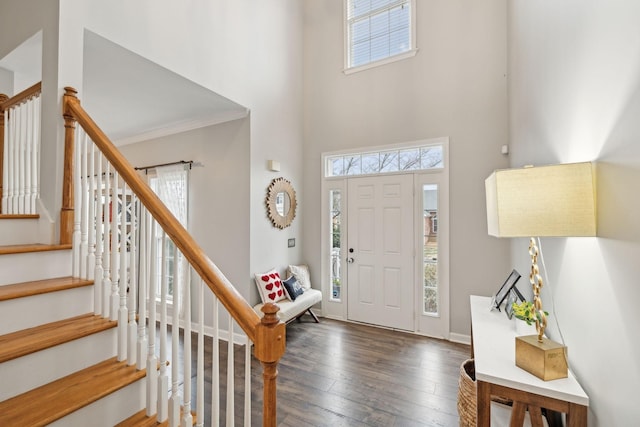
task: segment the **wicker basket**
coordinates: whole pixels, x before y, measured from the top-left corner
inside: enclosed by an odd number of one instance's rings
[[[460,365],[460,371],[457,406],[460,420],[460,427],[475,427],[477,424],[476,418],[477,408],[477,388],[475,372],[475,366],[474,359],[467,359]],[[499,403],[503,405],[512,406],[513,401],[505,397],[491,395],[491,401]]]
[[[477,394],[475,378],[475,370],[474,359],[467,359],[460,365],[460,371],[457,406],[460,420],[460,427],[476,427],[476,422]]]

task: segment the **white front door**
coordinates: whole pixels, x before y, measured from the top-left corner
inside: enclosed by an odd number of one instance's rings
[[[348,179],[348,222],[347,251],[346,255],[348,280],[348,319],[392,328],[415,331],[414,314],[415,305],[414,268],[413,197],[414,187],[412,175],[390,175]]]

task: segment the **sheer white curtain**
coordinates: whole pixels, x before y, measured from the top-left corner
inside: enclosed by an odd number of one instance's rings
[[[157,186],[156,192],[160,198],[180,223],[186,228],[188,227],[188,208],[189,170],[188,166],[180,165],[171,165],[156,168]],[[187,280],[188,265],[180,252],[177,260],[174,260],[175,266],[173,281],[177,286],[181,293],[178,298],[178,306],[173,308],[181,315],[183,311],[183,297]]]

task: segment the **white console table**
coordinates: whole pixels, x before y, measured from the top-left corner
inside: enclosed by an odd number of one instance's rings
[[[525,371],[515,365],[515,342],[516,332],[513,325],[513,321],[509,321],[503,312],[489,310],[491,297],[471,296],[472,346],[472,356],[475,360],[475,371],[477,383],[477,427],[490,427],[491,416],[490,412],[492,395],[509,398],[514,402],[511,418],[511,426],[521,425],[527,408],[534,427],[542,424],[540,412],[542,408],[566,413],[566,427],[587,427],[587,409],[589,402],[588,397],[571,372],[568,378],[544,381]]]

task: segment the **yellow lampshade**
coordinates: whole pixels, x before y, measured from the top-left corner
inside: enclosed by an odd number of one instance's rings
[[[488,234],[498,237],[563,236],[596,236],[596,201],[594,167],[588,162],[495,171],[485,180],[487,209]]]

